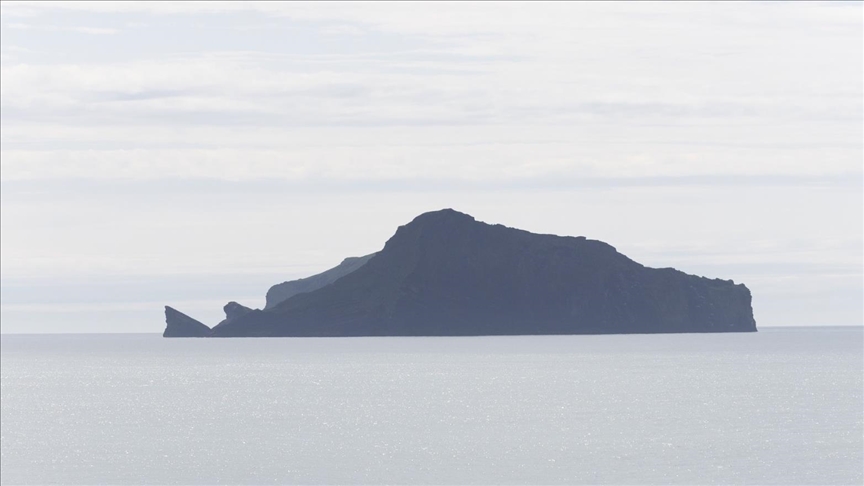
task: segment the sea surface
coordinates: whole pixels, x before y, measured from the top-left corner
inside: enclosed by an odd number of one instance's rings
[[[3,484],[273,484],[277,483],[518,484],[857,484],[864,482],[864,331],[860,328],[767,328],[758,333],[670,335],[408,338],[164,339],[157,335],[2,335],[0,390],[0,478]]]

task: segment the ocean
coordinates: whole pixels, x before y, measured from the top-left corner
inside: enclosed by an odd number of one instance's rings
[[[864,327],[766,328],[757,333],[653,335],[405,338],[164,339],[157,335],[102,334],[80,335],[3,335],[0,339],[0,478],[3,484],[683,484],[862,484],[864,471]]]

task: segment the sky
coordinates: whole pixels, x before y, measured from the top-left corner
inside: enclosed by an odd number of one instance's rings
[[[213,326],[229,299],[260,308],[270,285],[326,270],[345,258],[378,251],[395,230],[422,212],[451,207],[483,220],[536,232],[599,238],[638,262],[746,284],[751,291],[757,326],[863,325],[864,319],[864,227],[864,17],[861,2],[587,3],[168,3],[2,2],[0,14],[0,333],[162,332],[166,303]]]

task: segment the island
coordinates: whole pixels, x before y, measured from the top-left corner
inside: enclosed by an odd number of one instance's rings
[[[539,335],[716,332],[756,332],[749,289],[743,284],[691,275],[672,268],[649,268],[630,259],[606,243],[581,237],[547,235],[481,222],[466,214],[450,209],[423,213],[397,230],[378,253],[344,260],[339,266],[309,278],[277,284],[268,291],[265,309],[251,309],[232,301],[225,306],[226,318],[212,328],[166,305],[166,337],[303,337]]]

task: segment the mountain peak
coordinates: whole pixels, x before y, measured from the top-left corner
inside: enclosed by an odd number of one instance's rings
[[[414,218],[408,225],[447,222],[476,222],[475,218],[465,213],[460,212],[450,208],[446,208],[440,210],[423,213]]]

